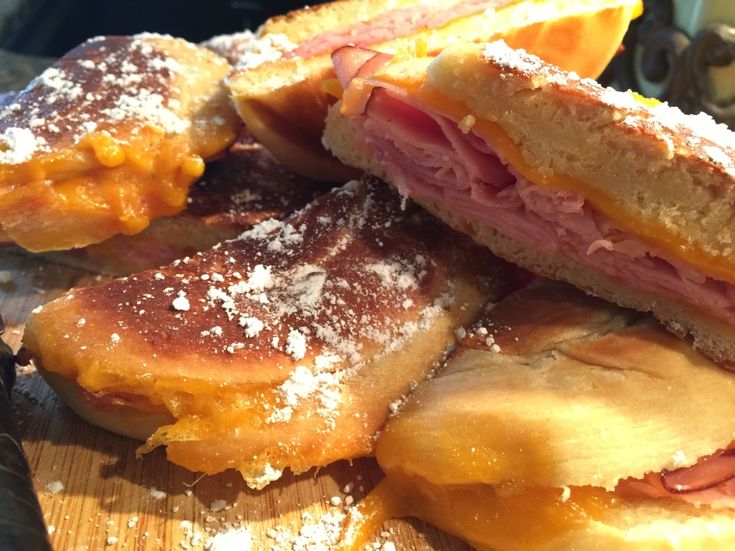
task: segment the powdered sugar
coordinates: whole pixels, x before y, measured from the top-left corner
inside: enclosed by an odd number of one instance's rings
[[[246,528],[241,528],[224,531],[217,534],[209,540],[205,548],[208,551],[248,551],[252,548],[253,540],[251,532]]]
[[[257,39],[255,34],[250,30],[229,34],[217,35],[200,44],[226,58],[231,64],[235,64],[247,53],[252,50]]]
[[[274,34],[267,34],[248,44],[247,49],[239,60],[236,65],[236,70],[247,70],[255,68],[266,63],[276,61],[284,57],[284,54],[295,49],[297,45],[289,40],[285,35],[273,33]]]
[[[286,346],[285,351],[295,360],[301,360],[306,354],[306,336],[298,330],[293,329],[290,330],[286,340]]]
[[[269,483],[279,479],[282,475],[282,469],[277,469],[273,467],[267,462],[263,467],[262,472],[256,476],[249,476],[245,477],[246,484],[251,488],[259,490],[270,484]]]
[[[0,135],[0,164],[20,164],[30,159],[39,147],[45,143],[43,138],[36,137],[32,131],[27,128],[10,127],[5,129]]]
[[[508,69],[519,71],[526,73],[536,73],[542,70],[544,66],[544,62],[536,56],[528,54],[524,49],[511,49],[504,40],[499,40],[483,45],[483,56],[494,63]]]
[[[190,121],[180,115],[182,107],[175,97],[187,76],[182,64],[166,54],[158,41],[175,39],[158,35],[138,35],[134,37],[105,37],[89,40],[62,58],[35,79],[7,105],[0,107],[0,164],[17,164],[27,161],[36,155],[53,151],[55,143],[76,144],[93,131],[107,132],[115,136],[123,125],[125,135],[134,134],[144,127],[152,127],[171,134],[182,133],[190,127]],[[178,45],[189,49],[193,57],[201,55],[196,47],[180,40]]]

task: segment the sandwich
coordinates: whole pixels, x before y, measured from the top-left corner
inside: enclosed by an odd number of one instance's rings
[[[376,458],[387,476],[363,502],[345,533],[344,548],[360,549],[386,517],[416,516],[462,538],[478,549],[732,549],[735,535],[735,378],[656,324],[650,317],[592,298],[564,284],[540,280],[496,304],[462,339],[444,368],[414,392],[387,425],[376,445]]]
[[[550,62],[589,77],[597,77],[617,50],[631,19],[638,16],[643,8],[639,0],[371,0],[342,0],[302,9],[266,21],[228,78],[228,85],[240,116],[258,140],[291,169],[314,179],[344,182],[355,174],[323,150],[320,142],[328,106],[342,93],[329,60],[331,52],[347,45],[369,47],[391,54],[417,50],[432,56],[457,40],[482,41],[503,38],[516,47],[527,48]]]
[[[330,110],[324,141],[343,162],[386,180],[457,230],[463,231],[501,257],[542,276],[562,280],[622,306],[652,313],[679,336],[691,336],[695,347],[717,361],[735,361],[735,134],[706,115],[685,115],[677,109],[631,93],[615,91],[569,73],[500,41],[488,44],[463,44],[450,47],[436,58],[394,58],[359,75],[340,57],[353,57],[350,51],[335,52],[335,66],[348,68],[341,74],[346,89],[341,103]]]
[[[166,36],[146,34],[129,37],[98,37],[89,40],[58,60],[0,109],[0,227],[10,240],[33,252],[70,249],[96,243],[118,234],[133,234],[144,230],[152,219],[177,213],[185,207],[189,186],[204,172],[204,160],[220,154],[235,140],[240,122],[230,102],[223,81],[231,66],[224,59],[204,48]]]
[[[317,196],[327,191],[329,187],[294,174],[277,162],[246,130],[242,130],[238,139],[227,151],[225,155],[207,164],[204,174],[189,190],[186,209],[179,214],[155,219],[144,231],[133,235],[117,235],[101,243],[78,249],[48,253],[43,256],[54,261],[113,276],[122,276],[169,264],[175,260],[209,249],[219,242],[235,238],[258,223],[271,218],[281,219],[302,208]]]
[[[24,342],[40,372],[71,408],[92,424],[144,441],[140,453],[165,445],[170,462],[209,474],[237,468],[251,487],[262,488],[289,468],[294,472],[372,453],[375,435],[387,420],[391,405],[432,371],[455,339],[454,328],[469,324],[483,307],[485,293],[497,300],[515,286],[514,270],[466,238],[451,231],[415,206],[403,208],[401,198],[381,182],[353,182],[322,196],[284,220],[265,220],[236,239],[170,265],[94,287],[74,290],[34,312],[25,329]]]

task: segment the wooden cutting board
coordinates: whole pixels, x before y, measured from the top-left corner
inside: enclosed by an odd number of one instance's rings
[[[209,538],[224,530],[246,527],[253,535],[253,549],[290,549],[327,550],[329,545],[319,545],[318,538],[298,538],[299,533],[318,532],[332,514],[340,514],[348,495],[358,502],[382,476],[373,459],[341,462],[297,476],[287,475],[261,492],[249,490],[236,471],[206,478],[168,463],[161,448],[137,460],[134,452],[139,443],[89,425],[67,408],[32,368],[20,369],[12,400],[54,549],[67,551],[98,550],[205,549]],[[15,350],[20,345],[24,323],[33,308],[54,298],[72,287],[98,284],[107,278],[7,248],[0,250],[0,311],[6,322],[6,340]],[[375,539],[376,543],[393,542],[398,550],[467,550],[467,545],[422,522],[397,520],[386,524]],[[349,494],[343,491],[348,484],[354,487]]]

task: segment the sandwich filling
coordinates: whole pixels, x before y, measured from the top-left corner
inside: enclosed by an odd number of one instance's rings
[[[633,232],[618,220],[603,212],[572,185],[565,189],[539,184],[528,178],[523,167],[514,165],[507,152],[514,147],[506,137],[503,142],[483,131],[483,124],[472,116],[457,117],[457,108],[423,82],[403,84],[369,76],[391,57],[346,49],[335,52],[335,66],[344,89],[342,113],[352,116],[361,136],[373,149],[379,161],[402,193],[423,201],[439,204],[457,214],[490,227],[532,250],[546,254],[560,254],[633,288],[669,297],[702,309],[729,323],[735,323],[735,285],[689,261],[684,254],[676,255],[656,242]]]

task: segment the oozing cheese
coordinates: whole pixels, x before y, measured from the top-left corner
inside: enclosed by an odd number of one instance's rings
[[[204,172],[204,162],[200,156],[191,152],[183,137],[167,137],[162,130],[147,126],[130,142],[119,141],[103,131],[88,134],[75,148],[39,157],[21,165],[7,165],[0,167],[0,180],[8,183],[8,191],[0,195],[0,212],[4,228],[11,238],[29,250],[37,251],[69,248],[80,243],[100,241],[117,233],[134,234],[144,229],[153,218],[175,214],[184,208],[189,185]],[[31,228],[27,224],[15,229],[12,219],[31,206],[44,224]]]
[[[342,543],[342,550],[360,550],[369,542],[382,522],[394,517],[415,516],[465,540],[478,549],[532,549],[541,547],[566,533],[581,529],[587,523],[601,518],[605,509],[615,505],[614,495],[597,488],[572,488],[569,492],[556,488],[494,488],[485,484],[445,486],[432,484],[419,477],[410,477],[398,471],[389,474],[359,507],[363,517],[345,531]]]

